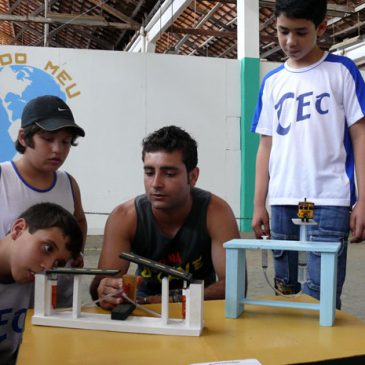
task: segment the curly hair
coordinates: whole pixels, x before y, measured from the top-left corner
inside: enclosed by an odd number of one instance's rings
[[[196,167],[198,162],[197,143],[186,131],[179,127],[175,126],[165,126],[147,136],[142,142],[143,149],[142,152],[142,161],[144,161],[145,153],[161,151],[171,152],[178,150],[182,152],[183,162],[185,165],[188,173]]]

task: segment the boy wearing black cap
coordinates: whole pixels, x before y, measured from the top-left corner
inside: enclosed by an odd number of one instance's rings
[[[85,240],[87,229],[86,218],[82,207],[80,191],[76,180],[69,174],[59,169],[67,158],[71,146],[75,146],[77,137],[86,135],[84,130],[75,123],[73,115],[68,105],[60,98],[50,95],[38,97],[30,101],[24,108],[21,120],[21,125],[16,143],[16,149],[22,156],[15,161],[8,161],[0,164],[0,238],[4,237],[8,232],[12,224],[21,212],[33,205],[42,202],[50,202],[58,204],[72,213],[77,220],[82,230]],[[59,289],[57,298],[59,306],[69,306],[71,302],[72,288],[65,290]],[[81,256],[72,261],[72,266],[83,266],[83,261]],[[64,285],[59,282],[59,287]]]

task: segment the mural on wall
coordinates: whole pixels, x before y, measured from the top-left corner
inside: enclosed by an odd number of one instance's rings
[[[20,120],[24,106],[33,98],[43,95],[54,95],[60,97],[67,103],[68,99],[80,95],[80,91],[75,90],[76,84],[72,83],[63,91],[62,87],[68,81],[72,80],[65,70],[60,70],[59,66],[50,61],[46,63],[43,69],[28,64],[28,58],[26,53],[4,53],[0,54],[0,155],[0,162],[12,159],[16,153],[14,142],[17,137],[18,130],[20,126]]]
[[[77,123],[85,129],[86,137],[77,140],[78,146],[73,148],[62,168],[77,180],[82,194],[83,206],[87,215],[89,234],[102,234],[108,214],[118,204],[144,192],[143,169],[141,158],[141,142],[146,134],[168,124],[175,124],[185,129],[197,139],[199,146],[199,164],[202,168],[199,178],[199,187],[211,191],[227,200],[239,217],[240,170],[240,62],[235,60],[140,53],[123,52],[0,45],[0,161],[18,158],[14,145],[19,130],[22,111],[29,100],[41,95],[51,94],[60,97],[70,106]]]

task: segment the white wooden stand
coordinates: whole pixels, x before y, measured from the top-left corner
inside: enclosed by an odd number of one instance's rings
[[[92,330],[101,330],[121,332],[156,334],[184,336],[197,336],[201,335],[203,327],[203,318],[204,286],[202,281],[191,282],[189,286],[183,293],[186,297],[186,315],[185,319],[169,319],[169,286],[167,278],[163,278],[162,289],[161,318],[157,318],[136,316],[130,316],[125,320],[112,320],[110,314],[102,314],[82,312],[81,308],[80,291],[81,275],[74,275],[74,293],[72,310],[57,311],[52,308],[51,301],[51,284],[50,275],[46,273],[40,273],[35,275],[35,293],[34,314],[32,318],[32,324],[37,325],[85,329]]]

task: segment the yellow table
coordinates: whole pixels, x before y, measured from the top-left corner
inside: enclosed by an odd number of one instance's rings
[[[235,319],[224,318],[224,301],[206,301],[205,306],[205,326],[202,337],[192,337],[136,334],[33,326],[31,322],[32,311],[28,311],[23,342],[20,351],[17,365],[28,365],[32,364],[43,365],[53,364],[98,365],[102,364],[143,365],[187,365],[191,363],[252,358],[256,358],[264,365],[286,364],[312,362],[327,359],[334,359],[358,356],[362,356],[365,365],[365,323],[355,317],[340,311],[336,311],[336,319],[334,327],[320,327],[318,320],[318,312],[287,308],[278,308],[247,305],[242,317]],[[181,308],[179,304],[171,304],[171,313],[180,312]],[[351,359],[343,360],[346,365],[351,364]]]

